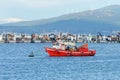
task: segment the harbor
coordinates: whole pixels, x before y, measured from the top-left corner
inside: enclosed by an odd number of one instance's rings
[[[120,33],[118,32],[114,34],[106,35],[102,35],[102,34],[98,32],[95,36],[95,34],[89,34],[91,33],[87,34],[78,34],[62,33],[60,32],[56,33],[52,32],[46,33],[42,33],[38,34],[36,33],[30,34],[20,33],[4,32],[0,34],[0,43],[43,43],[50,42],[58,40],[72,41],[78,43],[120,43]]]

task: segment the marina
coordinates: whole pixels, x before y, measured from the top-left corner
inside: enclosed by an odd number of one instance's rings
[[[0,0],[0,58],[0,80],[120,80],[120,0]]]
[[[62,33],[53,33],[55,32],[45,33],[38,34],[36,33],[30,34],[20,33],[4,32],[0,34],[0,43],[40,43],[51,42],[55,40],[56,40],[60,39],[58,40],[72,41],[78,43],[120,43],[120,33],[118,32],[114,34],[104,35],[103,35],[100,33],[95,34],[97,35],[93,34],[78,34]]]

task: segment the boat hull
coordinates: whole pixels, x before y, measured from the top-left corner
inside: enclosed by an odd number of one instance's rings
[[[46,47],[45,50],[49,55],[50,56],[56,56],[57,57],[64,56],[62,57],[67,56],[94,56],[96,54],[96,50],[89,50],[85,52],[77,51],[71,51],[63,50],[52,48],[50,48]]]

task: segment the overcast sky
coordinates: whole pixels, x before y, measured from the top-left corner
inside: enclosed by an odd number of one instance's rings
[[[110,5],[120,5],[120,0],[0,0],[0,24],[2,23],[13,22],[27,20],[33,20],[47,18],[58,16],[65,14],[71,13],[84,11],[87,10],[91,10],[103,7]]]

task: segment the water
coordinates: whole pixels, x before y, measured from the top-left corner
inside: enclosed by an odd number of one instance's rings
[[[98,50],[97,51],[96,55],[91,57],[49,57],[47,53],[45,53],[44,48],[46,46],[51,46],[51,44],[49,43],[16,43],[2,44],[1,42],[0,47],[0,80],[120,80],[120,44],[114,43],[103,43],[99,44],[93,43],[95,44],[89,44],[89,48],[94,49]],[[28,57],[28,56],[33,50],[34,52],[35,57]]]

